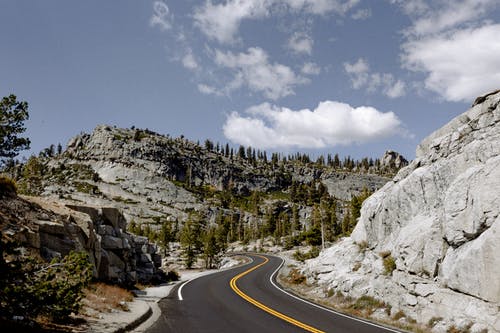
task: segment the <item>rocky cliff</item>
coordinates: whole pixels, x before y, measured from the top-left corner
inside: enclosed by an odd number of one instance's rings
[[[122,214],[116,208],[97,208],[86,206],[65,206],[40,198],[24,197],[26,198],[14,197],[0,200],[0,227],[4,241],[14,241],[24,248],[24,253],[49,260],[53,258],[67,255],[70,251],[85,252],[89,254],[89,258],[93,266],[93,275],[97,280],[127,285],[132,285],[137,282],[148,283],[162,280],[162,275],[158,269],[161,265],[161,257],[157,252],[157,248],[144,237],[136,236],[126,232],[126,222]]]
[[[470,328],[472,332],[500,332],[500,190],[500,92],[480,98],[472,108],[429,136],[418,146],[415,160],[397,174],[395,178],[364,202],[359,221],[351,236],[321,253],[319,257],[308,261],[305,271],[310,282],[317,282],[325,289],[337,290],[353,297],[368,295],[391,304],[393,313],[402,310],[410,317],[422,323],[432,322],[434,331],[443,331],[452,326],[463,329]]]

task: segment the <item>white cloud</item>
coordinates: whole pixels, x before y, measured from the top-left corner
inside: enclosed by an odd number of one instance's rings
[[[196,59],[191,50],[188,50],[188,51],[184,56],[182,59],[182,63],[184,67],[191,70],[195,70],[199,68],[198,61],[197,63]]]
[[[419,15],[426,12],[429,8],[425,1],[426,0],[390,0],[391,3],[399,5],[403,10],[406,15],[413,16]]]
[[[308,83],[309,80],[295,74],[292,69],[284,65],[277,63],[270,63],[266,52],[260,48],[249,48],[246,53],[233,54],[232,52],[223,52],[219,50],[215,50],[215,63],[220,66],[231,70],[233,74],[233,79],[225,86],[226,94],[243,86],[247,86],[251,91],[263,93],[265,97],[275,100],[279,98],[294,94],[294,87],[298,85]]]
[[[311,55],[312,53],[313,46],[314,42],[312,38],[308,34],[300,32],[295,32],[290,38],[287,43],[287,47],[295,53],[300,54],[302,53],[305,54]]]
[[[402,57],[404,65],[410,69],[426,73],[425,87],[437,93],[449,101],[470,101],[479,95],[499,87],[500,79],[500,34],[500,24],[493,24],[475,28],[458,30],[448,34],[432,36],[407,42],[403,46],[404,53]]]
[[[350,78],[352,87],[356,89],[366,88],[367,92],[375,92],[380,89],[387,97],[394,98],[404,96],[406,92],[406,84],[400,80],[396,80],[392,74],[386,73],[371,72],[369,64],[363,58],[359,58],[355,63],[344,63],[344,69]]]
[[[194,12],[195,25],[209,38],[220,43],[232,43],[238,40],[236,36],[242,21],[248,19],[258,19],[268,16],[274,9],[283,8],[286,10],[303,13],[319,15],[325,15],[331,13],[343,15],[359,3],[359,0],[226,0],[223,2],[214,4],[211,0],[206,0],[204,5],[197,7]]]
[[[397,82],[392,82],[384,88],[384,92],[388,97],[393,98],[397,98],[405,95],[406,93],[406,85],[403,81],[399,80],[395,81]]]
[[[267,15],[269,8],[273,0],[228,0],[224,3],[217,4],[213,4],[211,0],[207,0],[204,5],[195,9],[194,18],[196,26],[208,37],[221,43],[231,43],[235,41],[235,35],[237,34],[241,21],[245,19],[255,18],[259,18]]]
[[[453,28],[461,24],[471,21],[476,20],[485,14],[489,7],[496,3],[498,4],[498,0],[465,0],[463,1],[453,1],[445,2],[441,8],[432,8],[426,12],[414,22],[411,32],[419,36],[437,33],[441,32],[447,29]]]
[[[334,12],[338,14],[343,15],[348,11],[359,3],[359,0],[298,0],[280,0],[289,6],[293,9],[313,14],[317,14],[321,15],[326,14],[330,12]]]
[[[202,93],[207,95],[211,95],[211,94],[219,96],[220,96],[224,95],[216,88],[205,84],[198,84],[198,90]]]
[[[306,75],[318,75],[321,73],[321,69],[316,63],[310,62],[308,62],[304,64],[301,70],[302,73]]]
[[[223,127],[224,135],[233,142],[260,148],[285,148],[289,147],[306,148],[320,148],[368,142],[395,135],[409,136],[408,132],[403,128],[401,122],[393,112],[383,113],[372,107],[363,106],[355,108],[347,104],[333,101],[320,102],[315,110],[306,109],[295,111],[287,108],[275,106],[266,103],[249,108],[246,112],[247,116],[243,116],[236,112],[229,114]]]
[[[352,86],[355,89],[359,89],[367,84],[369,77],[369,65],[364,59],[360,58],[354,63],[344,63],[344,69],[350,77]]]
[[[371,9],[367,8],[365,9],[360,9],[350,16],[354,19],[357,20],[364,20],[372,16],[372,12]]]
[[[469,101],[478,95],[498,87],[500,80],[500,41],[498,37],[500,33],[500,25],[482,19],[494,10],[500,7],[500,2],[496,0],[462,0],[458,1],[390,0],[401,7],[406,14],[410,16],[412,23],[405,31],[406,41],[401,45],[402,52],[401,56],[403,67],[426,75],[423,86],[449,101]]]
[[[155,1],[153,4],[153,14],[150,20],[150,25],[154,27],[157,26],[164,31],[171,29],[173,17],[170,13],[168,6],[162,1]]]

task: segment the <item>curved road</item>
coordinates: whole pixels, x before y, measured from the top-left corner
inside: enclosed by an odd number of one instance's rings
[[[197,278],[173,290],[170,295],[159,303],[162,313],[161,318],[146,332],[150,333],[169,332],[215,332],[219,333],[250,332],[254,333],[277,332],[299,332],[372,333],[399,332],[393,330],[345,316],[301,300],[277,288],[274,284],[274,274],[282,264],[282,259],[272,256],[267,256],[247,254],[254,262],[236,268]],[[180,287],[182,292],[177,292]]]

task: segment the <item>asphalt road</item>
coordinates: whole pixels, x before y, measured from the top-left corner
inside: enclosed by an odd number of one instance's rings
[[[198,278],[176,288],[172,291],[170,295],[159,303],[162,314],[158,321],[147,331],[148,333],[171,332],[215,332],[219,333],[250,332],[254,333],[277,332],[324,332],[347,333],[368,333],[397,332],[392,330],[344,316],[318,306],[299,300],[277,288],[271,281],[271,277],[281,264],[283,259],[271,256],[249,255],[254,262],[243,266]],[[179,299],[178,288],[181,288],[181,295],[182,300]]]

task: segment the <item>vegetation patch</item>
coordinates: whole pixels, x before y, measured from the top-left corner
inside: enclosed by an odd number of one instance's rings
[[[443,320],[443,318],[441,317],[433,317],[428,321],[427,326],[428,328],[432,328],[439,322]]]
[[[299,261],[303,262],[306,260],[318,257],[320,252],[320,251],[319,247],[315,246],[313,246],[309,251],[304,253],[299,250],[296,251],[293,255],[294,259]]]
[[[395,259],[390,255],[383,258],[384,273],[387,275],[392,275],[393,271],[397,268],[396,267]]]
[[[365,311],[365,313],[369,315],[373,313],[376,309],[385,308],[388,306],[385,303],[370,296],[365,295],[357,299],[354,303],[349,306],[349,309],[360,311]]]
[[[292,269],[291,269],[287,278],[287,282],[296,285],[305,283],[306,279],[305,275],[302,274],[298,269],[294,268]]]
[[[83,301],[85,307],[98,312],[111,312],[115,309],[126,311],[128,311],[127,302],[131,302],[133,299],[133,294],[127,290],[117,286],[100,283],[94,283],[85,289],[85,297]]]
[[[97,186],[95,185],[90,184],[86,182],[74,182],[73,184],[78,192],[89,194],[97,194],[100,192]]]
[[[15,181],[8,177],[2,176],[0,176],[0,197],[6,197],[15,196],[17,193],[17,186],[15,182]]]
[[[28,320],[34,321],[40,316],[59,322],[67,321],[72,313],[77,314],[81,307],[81,301],[84,294],[84,289],[90,282],[92,275],[92,267],[86,253],[71,252],[62,259],[56,258],[48,264],[34,259],[22,256],[14,243],[1,243],[0,246],[0,294],[0,319],[8,321],[15,316],[23,315]]]

